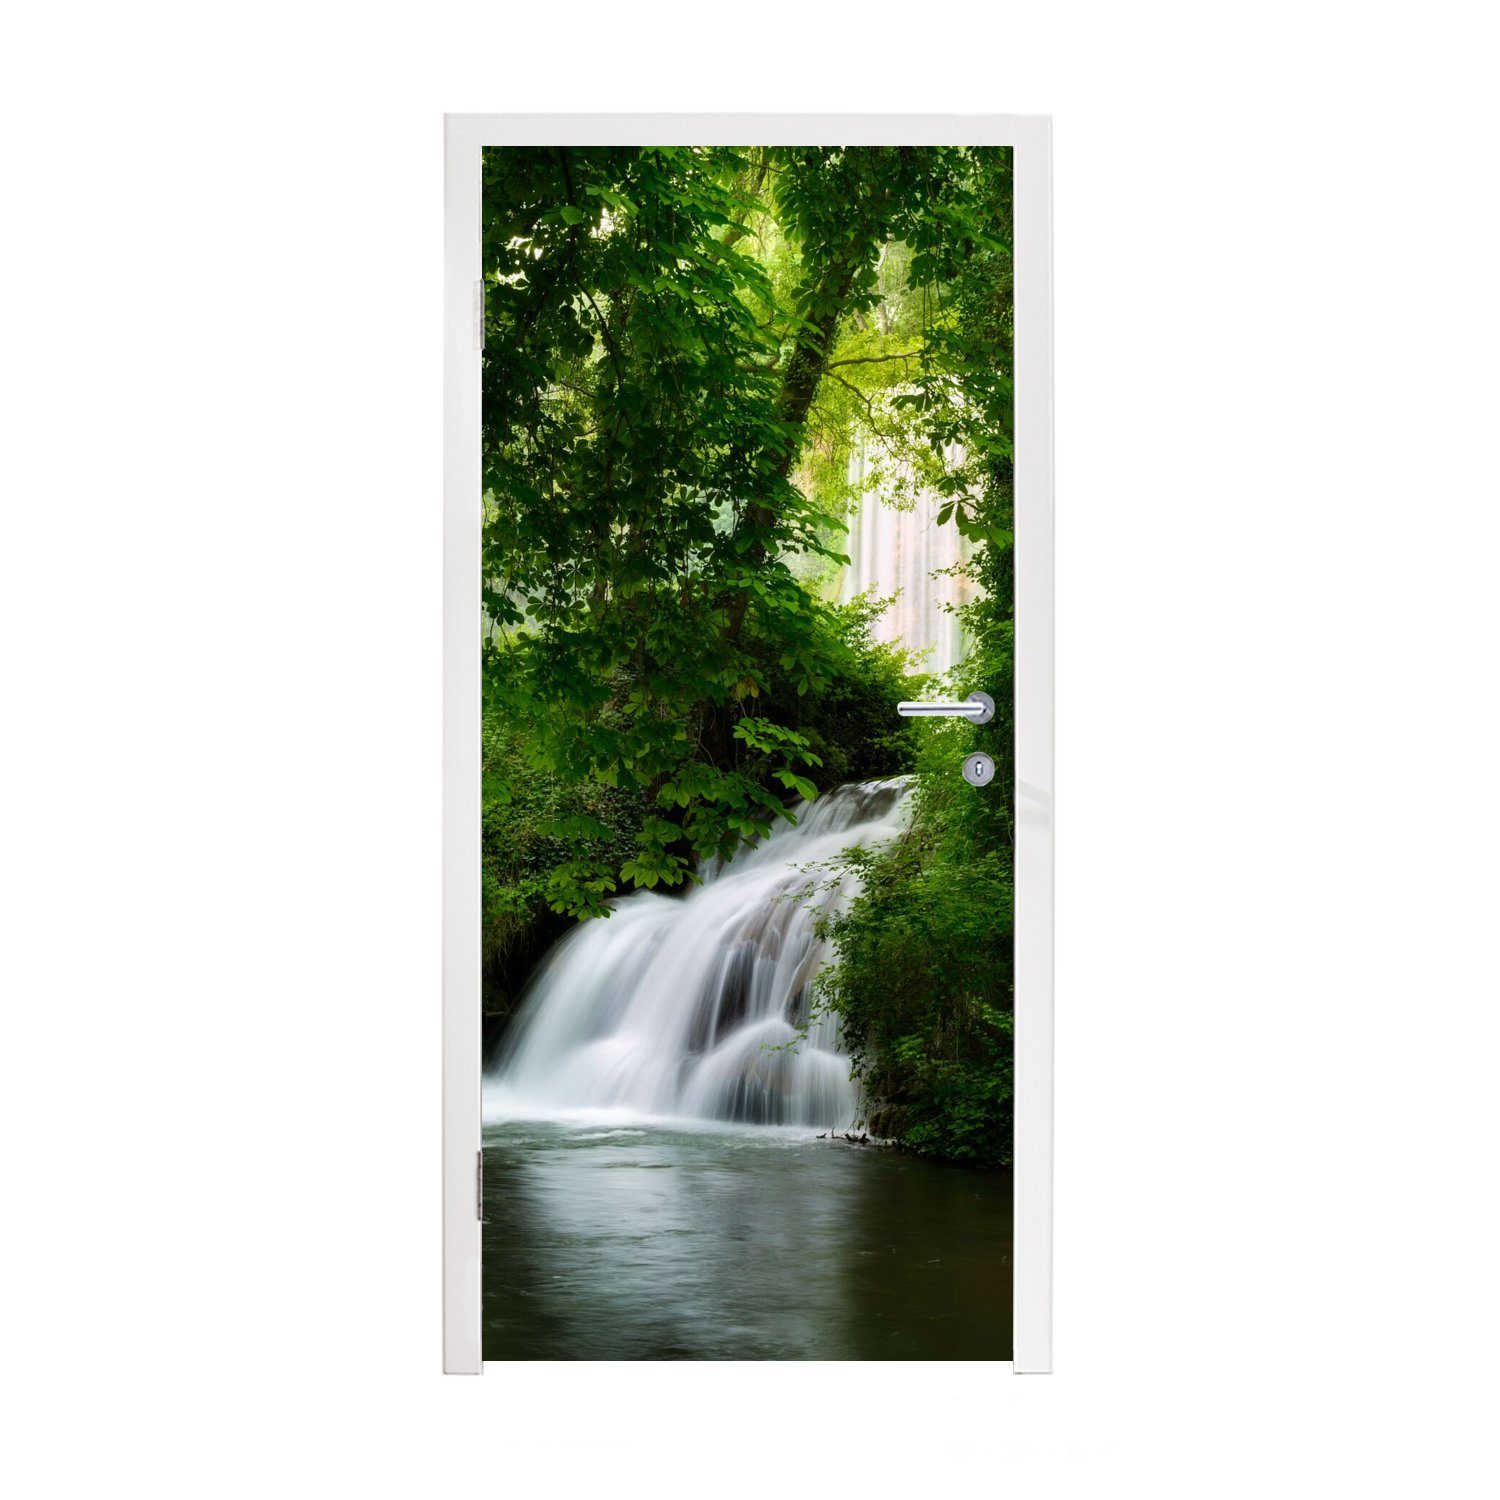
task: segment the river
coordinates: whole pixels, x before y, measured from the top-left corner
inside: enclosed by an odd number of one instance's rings
[[[603,1116],[568,1121],[505,1121],[485,1128],[484,1355],[485,1360],[994,1360],[1011,1358],[1011,1176],[928,1161],[878,1147],[815,1139],[808,1130],[727,1124],[625,1122]]]

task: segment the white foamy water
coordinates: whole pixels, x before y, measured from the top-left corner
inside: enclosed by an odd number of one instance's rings
[[[817,1015],[800,1042],[798,1029],[809,1022],[813,978],[829,955],[815,933],[816,907],[839,909],[858,889],[852,876],[811,903],[800,898],[830,875],[800,868],[895,836],[904,828],[904,779],[845,785],[801,809],[798,824],[779,823],[768,838],[705,873],[704,883],[677,896],[641,890],[618,900],[610,917],[587,920],[557,944],[538,967],[484,1088],[485,1119],[569,1117],[602,1124],[629,1118],[684,1118],[842,1129],[854,1123],[859,1103],[836,1017]]]
[[[839,590],[841,603],[870,590],[883,599],[895,594],[895,602],[872,624],[873,639],[925,652],[924,669],[939,673],[950,671],[963,654],[962,629],[951,607],[968,601],[972,591],[966,580],[944,572],[964,560],[964,542],[953,520],[939,526],[936,516],[947,499],[928,489],[919,490],[909,507],[902,510],[891,503],[893,485],[872,482],[852,520],[845,546],[851,561],[845,569]],[[872,461],[863,447],[850,458],[850,482],[863,484]]]

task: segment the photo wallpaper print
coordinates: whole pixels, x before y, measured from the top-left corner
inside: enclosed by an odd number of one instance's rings
[[[484,1109],[483,1352],[486,1359],[1010,1359],[1012,1302],[1013,476],[1011,149],[1001,147],[673,147],[486,148],[483,158],[483,897]],[[901,717],[898,702],[964,699],[977,690],[994,698],[994,718]],[[993,758],[994,780],[972,786],[962,768],[975,751]]]

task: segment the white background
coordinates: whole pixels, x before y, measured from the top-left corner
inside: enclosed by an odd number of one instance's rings
[[[1477,6],[958,6],[514,7],[486,5],[31,6],[9,17],[0,67],[4,462],[0,548],[3,1273],[7,1485],[17,1494],[683,1496],[1492,1494],[1496,1359],[1497,790],[1496,47]],[[815,108],[1055,114],[1059,571],[1057,1375],[1021,1379],[987,1367],[538,1366],[439,1376],[439,700],[442,111]]]

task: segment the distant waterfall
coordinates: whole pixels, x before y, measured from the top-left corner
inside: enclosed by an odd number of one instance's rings
[[[798,824],[779,823],[767,839],[704,872],[703,883],[678,896],[640,890],[619,900],[610,916],[586,921],[556,945],[535,973],[497,1064],[485,1081],[485,1116],[492,1119],[596,1110],[828,1128],[852,1125],[858,1102],[836,1017],[815,1017],[804,1040],[790,1048],[809,1016],[812,980],[828,954],[814,932],[814,906],[846,903],[856,891],[853,877],[811,903],[801,898],[829,874],[804,868],[852,847],[867,846],[898,834],[904,823],[905,779],[842,786],[801,809]]]
[[[962,656],[962,632],[957,616],[943,607],[967,602],[971,591],[965,579],[933,575],[960,563],[965,555],[963,540],[954,522],[938,525],[936,518],[945,498],[929,490],[920,490],[908,510],[889,503],[889,485],[871,484],[851,524],[846,549],[851,560],[840,586],[841,603],[872,589],[879,598],[897,594],[896,602],[876,621],[871,634],[877,641],[896,643],[925,653],[924,669],[940,673],[948,671]],[[872,464],[868,450],[861,445],[850,459],[850,481],[857,486],[864,484]]]

